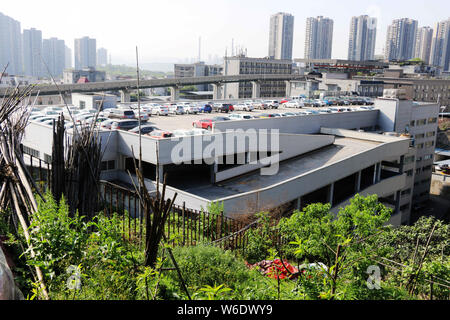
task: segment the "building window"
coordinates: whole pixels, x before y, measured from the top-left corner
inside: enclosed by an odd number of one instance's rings
[[[417,145],[417,149],[423,149],[424,147],[424,143],[419,144]]]
[[[429,160],[433,159],[433,155],[426,155],[425,157],[424,155],[424,160]]]
[[[406,171],[406,173],[408,177],[412,177],[413,176],[413,172],[414,172],[411,168],[411,170]]]
[[[429,118],[428,121],[429,124],[437,123],[437,118]]]
[[[23,153],[34,157],[39,158],[40,156],[40,152],[37,150],[24,146],[23,147]]]
[[[411,189],[407,189],[401,192],[401,196],[406,196],[411,194]]]
[[[410,127],[414,127],[415,125],[415,121],[414,120],[410,122]]]
[[[417,120],[416,124],[418,125],[416,126],[425,125],[426,123],[426,119],[420,119],[422,120]]]
[[[425,136],[425,134],[417,134],[416,136],[415,134],[415,139],[423,139]]]
[[[414,162],[415,158],[415,156],[409,156],[411,157],[406,157],[404,161],[404,164],[408,164]]]
[[[115,170],[115,160],[112,160],[108,161],[102,161],[101,164],[101,169],[102,171],[106,171]]]
[[[52,161],[52,156],[49,155],[44,153],[44,161],[48,163],[51,163]]]
[[[429,148],[434,146],[434,141],[429,141],[425,143],[425,147]]]
[[[429,132],[425,135],[428,137],[434,137],[436,134],[436,132],[434,131],[430,132]]]
[[[431,171],[432,167],[431,169],[431,165],[424,167],[423,168],[423,172],[430,171]]]
[[[421,172],[421,168],[417,168],[419,169],[416,169],[416,175],[420,174]]]

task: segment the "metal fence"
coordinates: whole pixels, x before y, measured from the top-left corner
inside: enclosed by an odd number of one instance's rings
[[[248,230],[255,227],[257,223],[250,224],[225,216],[223,212],[217,213],[211,213],[204,210],[200,211],[187,208],[185,203],[181,206],[174,206],[168,217],[165,228],[165,234],[173,245],[194,246],[201,243],[213,244],[224,249],[237,250],[244,250],[248,242]],[[124,239],[144,245],[145,237],[145,215],[141,209],[138,195],[136,191],[109,181],[100,181],[100,191],[98,197],[100,206],[98,211],[109,217],[116,215],[122,220],[122,230]],[[51,186],[51,165],[47,162],[29,155],[30,160],[28,169],[41,193],[46,192]]]

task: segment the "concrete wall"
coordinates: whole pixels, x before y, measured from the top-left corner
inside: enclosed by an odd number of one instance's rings
[[[302,116],[284,117],[256,119],[252,119],[243,121],[232,121],[218,122],[214,124],[214,130],[224,131],[228,129],[247,129],[251,128],[258,129],[279,129],[280,133],[303,134],[315,134],[319,133],[321,127],[351,129],[357,129],[376,126],[379,110],[371,110],[369,111],[360,111]]]
[[[245,213],[245,207],[254,212],[271,209],[288,202],[297,199],[301,196],[319,189],[384,160],[387,155],[396,156],[400,156],[408,152],[409,142],[406,140],[393,143],[385,143],[377,146],[370,150],[354,155],[354,154],[348,158],[327,166],[321,167],[294,178],[289,179],[281,183],[265,188],[217,200],[224,203],[224,207],[227,214],[234,214]],[[398,183],[383,185],[383,193],[389,194],[398,190]],[[402,180],[404,184],[404,178]]]

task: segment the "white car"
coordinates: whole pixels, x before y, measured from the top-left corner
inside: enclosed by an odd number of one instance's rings
[[[168,107],[169,113],[169,114],[176,115],[177,113],[177,108],[178,110],[177,106],[178,108],[177,104],[172,103],[170,104],[164,105]]]
[[[245,103],[241,103],[243,104],[238,104],[234,106],[235,111],[253,111],[254,109],[253,105]]]
[[[156,106],[152,106],[151,113],[151,115],[155,115],[162,116],[160,115],[168,116],[169,114],[169,108],[166,106],[158,105],[154,105]]]
[[[303,101],[299,100],[293,100],[291,101],[290,101],[284,104],[285,107],[290,108],[303,108],[305,105]]]
[[[232,120],[246,120],[253,119],[253,116],[246,114],[232,114],[228,117]]]
[[[203,135],[209,133],[209,131],[208,130],[195,128],[190,130],[180,129],[172,131],[173,136],[176,137],[192,136],[199,135]]]
[[[313,101],[321,106],[327,106],[327,103],[324,101],[320,99],[316,99]]]
[[[200,110],[199,109],[197,106],[192,105],[188,103],[181,103],[177,105],[183,107],[186,114],[198,114]]]
[[[59,113],[63,112],[63,108],[58,106],[50,106],[45,108],[41,111],[44,112],[50,112],[50,111]]]
[[[95,115],[91,114],[80,114],[82,115],[77,115],[74,119],[77,124],[81,124],[85,122],[85,121],[89,119],[94,118]]]
[[[275,100],[266,100],[265,102],[268,106],[269,108],[274,109],[278,109],[279,105],[279,102]]]

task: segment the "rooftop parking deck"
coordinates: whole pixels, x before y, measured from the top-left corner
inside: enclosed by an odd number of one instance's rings
[[[336,138],[334,144],[313,152],[282,162],[280,165],[278,174],[273,176],[264,176],[258,171],[233,179],[213,185],[208,183],[200,184],[191,181],[179,181],[174,187],[178,188],[193,194],[209,200],[216,200],[277,185],[299,177],[311,171],[316,170],[328,166],[355,155],[372,149],[380,144],[380,142],[362,140],[347,138]]]

